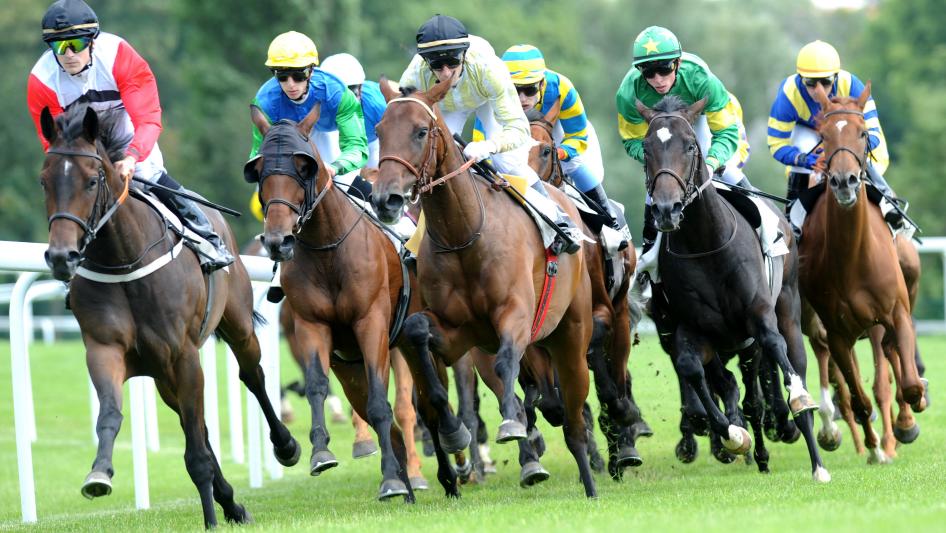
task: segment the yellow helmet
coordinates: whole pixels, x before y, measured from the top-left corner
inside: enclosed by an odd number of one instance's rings
[[[812,78],[826,78],[836,75],[840,70],[840,58],[838,53],[833,46],[825,42],[817,40],[803,46],[798,54],[796,64],[797,73],[803,77]]]
[[[300,32],[290,31],[276,37],[270,44],[265,65],[271,68],[303,68],[319,64],[318,52],[314,43],[310,38]]]
[[[544,80],[546,68],[543,55],[539,49],[530,45],[525,44],[511,46],[502,56],[502,58],[510,72],[513,81],[515,85],[532,85]]]

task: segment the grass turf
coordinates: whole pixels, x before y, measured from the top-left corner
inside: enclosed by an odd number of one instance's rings
[[[756,531],[866,531],[939,529],[946,518],[946,503],[943,499],[946,462],[937,447],[946,441],[943,389],[946,367],[940,356],[946,346],[946,338],[926,337],[920,340],[934,394],[932,410],[917,416],[923,432],[915,444],[901,447],[893,465],[868,467],[865,456],[855,456],[848,431],[842,426],[844,441],[838,452],[821,452],[834,481],[824,486],[811,482],[807,454],[801,442],[791,445],[769,443],[771,474],[763,475],[744,463],[720,464],[709,454],[708,440],[699,437],[700,453],[694,464],[683,465],[674,458],[679,410],[677,386],[670,363],[652,336],[646,336],[630,357],[636,397],[656,435],[637,442],[645,465],[627,472],[622,483],[615,483],[605,474],[596,476],[599,500],[584,499],[574,462],[564,445],[561,430],[539,421],[549,447],[542,461],[552,479],[527,491],[519,488],[516,445],[490,445],[499,470],[482,485],[461,487],[462,499],[446,499],[435,478],[436,460],[422,458],[431,491],[419,492],[417,505],[374,501],[380,479],[379,456],[353,461],[350,457],[353,432],[349,424],[331,425],[331,448],[342,464],[314,479],[307,473],[309,406],[302,398],[292,397],[298,419],[288,427],[303,446],[303,459],[280,480],[265,479],[262,489],[249,489],[247,467],[230,461],[222,349],[218,364],[221,381],[221,428],[223,472],[255,520],[254,530],[317,530],[402,531],[411,528],[442,531],[499,531],[511,529],[590,531],[625,529],[727,531],[744,526]],[[94,457],[84,353],[79,342],[61,342],[49,347],[37,344],[30,351],[38,434],[33,453],[39,523],[28,527],[21,525],[10,388],[9,343],[0,346],[0,529],[28,529],[38,531],[142,531],[203,529],[199,499],[183,465],[183,435],[175,415],[159,402],[160,452],[149,454],[151,510],[135,511],[130,446],[130,423],[127,415],[115,447],[113,495],[89,502],[78,493]],[[494,398],[484,393],[482,413],[492,437],[500,420]],[[869,346],[858,345],[867,381],[872,380]],[[299,378],[299,371],[284,354],[283,381]],[[809,362],[809,389],[818,398],[816,364]]]

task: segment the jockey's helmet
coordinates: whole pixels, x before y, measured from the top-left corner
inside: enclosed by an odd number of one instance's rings
[[[839,54],[833,46],[821,40],[817,40],[803,46],[799,52],[797,57],[796,66],[797,73],[803,77],[808,78],[828,78],[835,75],[839,72],[841,67]]]
[[[94,11],[82,0],[58,0],[48,8],[42,20],[42,29],[44,42],[60,41],[82,37],[96,38],[100,32],[98,19]]]
[[[425,57],[447,55],[457,55],[461,52],[466,50],[470,45],[469,35],[463,23],[453,17],[437,14],[425,22],[418,30],[416,35],[417,53]]]
[[[531,85],[536,84],[544,80],[546,68],[543,55],[539,49],[534,46],[525,44],[512,46],[503,53],[502,59],[506,64],[515,85]]]
[[[679,41],[675,35],[665,28],[658,26],[650,26],[642,31],[636,38],[633,45],[633,57],[632,66],[636,66],[654,61],[664,61],[679,58],[682,54],[682,49]]]
[[[325,58],[320,67],[323,70],[339,78],[348,87],[364,84],[366,78],[364,70],[357,58],[350,54],[346,53],[338,53]]]
[[[265,66],[276,69],[300,69],[319,64],[318,52],[314,43],[310,38],[300,32],[290,31],[279,35],[272,41],[268,49],[267,59]]]

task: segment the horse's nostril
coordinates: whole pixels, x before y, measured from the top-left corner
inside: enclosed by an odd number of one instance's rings
[[[283,238],[280,248],[284,250],[288,249],[292,249],[294,247],[295,237],[292,235],[288,235]]]
[[[675,202],[672,207],[672,213],[675,215],[679,215],[683,210],[683,203],[681,202]]]
[[[858,178],[856,174],[852,173],[847,176],[848,177],[847,181],[849,186],[853,187],[857,184],[858,180]]]
[[[830,186],[833,188],[837,188],[840,184],[839,180],[836,175],[832,175],[829,180]]]

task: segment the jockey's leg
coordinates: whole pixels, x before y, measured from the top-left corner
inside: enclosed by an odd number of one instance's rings
[[[627,224],[622,213],[612,208],[611,203],[602,184],[602,179],[591,171],[587,165],[581,163],[578,155],[568,162],[562,162],[563,171],[570,176],[577,188],[598,206],[591,206],[600,212],[608,218],[608,225],[620,233]],[[619,251],[625,249],[628,245],[627,239],[622,239],[618,247]],[[566,165],[577,159],[579,165]],[[566,166],[572,166],[568,170]]]
[[[869,164],[867,168],[867,173],[872,184],[888,198],[894,200],[896,195],[880,172],[875,168],[873,164]],[[903,227],[904,221],[902,214],[888,201],[881,200],[880,207],[885,221],[895,228]]]
[[[808,189],[810,174],[795,172],[791,172],[788,177],[788,182],[786,196],[789,201],[785,208],[786,215],[790,212],[792,207],[797,200],[800,193]]]
[[[647,254],[653,246],[656,240],[658,233],[652,206],[648,201],[644,207],[644,216],[642,232],[642,250],[641,255]]]
[[[209,242],[214,248],[216,252],[216,257],[211,257],[209,262],[206,266],[211,271],[219,269],[233,263],[234,259],[220,237],[215,231],[212,224],[207,216],[194,201],[161,189],[153,188],[153,194],[180,217],[187,227]],[[178,191],[193,193],[185,188],[164,172],[157,181],[157,184]]]
[[[577,231],[577,227],[567,214],[552,200],[544,184],[541,180],[536,179],[530,186],[557,206],[555,223],[567,233],[573,235],[572,231]],[[580,249],[580,243],[573,237],[563,237],[559,234],[551,246],[551,247],[558,248],[566,253],[571,254],[577,253]]]

